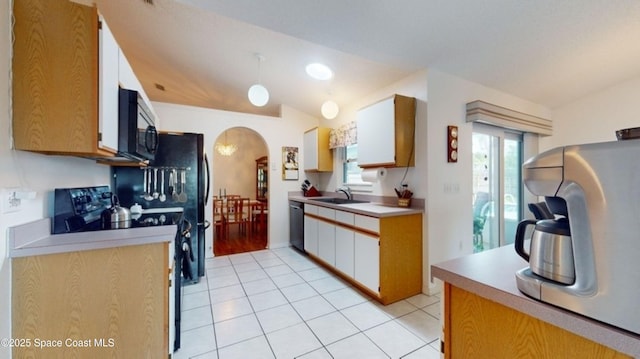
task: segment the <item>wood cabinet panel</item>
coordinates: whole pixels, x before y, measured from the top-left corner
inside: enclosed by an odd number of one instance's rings
[[[169,323],[168,246],[167,242],[153,244],[17,258],[12,259],[12,335],[16,338],[32,338],[32,347],[13,348],[13,358],[61,358],[78,357],[159,358],[166,357],[168,352]],[[33,341],[37,338],[64,341],[61,348],[35,348]],[[90,347],[75,347],[64,344],[68,340],[89,340]],[[104,340],[106,347],[100,347],[95,340]]]
[[[16,149],[53,153],[78,153],[93,154],[97,152],[98,134],[98,19],[96,9],[65,1],[24,1],[14,2],[15,34],[13,61],[13,128]]]
[[[55,155],[68,155],[96,159],[100,163],[115,165],[141,165],[136,162],[118,156],[118,110],[119,48],[106,23],[100,18],[96,8],[65,0],[22,0],[12,3],[15,18],[12,68],[13,134],[15,149]]]
[[[445,357],[450,358],[595,358],[631,358],[628,356],[547,323],[454,286],[447,283],[445,290]]]
[[[422,292],[422,265],[423,261],[422,254],[422,214],[417,214],[410,215],[380,218],[380,293],[382,302],[387,304],[418,294]]]

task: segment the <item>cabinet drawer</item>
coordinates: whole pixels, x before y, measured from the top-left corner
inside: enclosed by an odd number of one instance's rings
[[[304,210],[306,214],[307,213],[317,215],[318,215],[318,211],[319,207],[315,205],[313,205],[305,204]]]
[[[362,229],[370,231],[375,233],[379,233],[379,219],[377,218],[362,215],[356,214],[355,217],[355,226]]]
[[[332,220],[334,220],[336,219],[336,215],[334,214],[337,212],[333,209],[328,208],[324,207],[318,207],[318,216]]]
[[[346,224],[353,226],[355,223],[355,214],[353,213],[342,211],[335,211],[335,220],[338,222]]]

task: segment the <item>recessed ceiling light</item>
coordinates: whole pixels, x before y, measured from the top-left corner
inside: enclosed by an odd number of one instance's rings
[[[325,65],[320,63],[312,63],[306,66],[306,71],[308,75],[315,79],[320,80],[328,80],[333,77],[333,73],[331,69]]]

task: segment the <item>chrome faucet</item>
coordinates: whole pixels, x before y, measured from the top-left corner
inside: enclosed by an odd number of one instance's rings
[[[348,200],[352,200],[352,194],[350,188],[345,186],[346,187],[341,187],[336,190],[336,192],[341,192],[345,194]]]

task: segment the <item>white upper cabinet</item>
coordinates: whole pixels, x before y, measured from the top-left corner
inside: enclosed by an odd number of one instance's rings
[[[363,168],[372,167],[414,167],[415,115],[416,99],[399,95],[395,95],[379,102],[359,110],[357,114],[358,148],[358,165]]]
[[[100,88],[98,92],[99,94],[99,147],[110,149],[114,151],[118,151],[118,67],[119,47],[108,26],[101,15],[99,18],[99,84]]]
[[[143,98],[148,99],[140,82],[136,76],[133,70],[124,53],[120,49],[118,60],[119,66],[119,70],[118,77],[121,87],[126,89],[133,90],[137,91],[142,93]]]
[[[324,128],[316,127],[305,132],[303,140],[304,168],[305,171],[323,172],[331,172],[333,169],[333,158],[331,150],[329,148],[329,128]]]
[[[138,91],[148,106],[150,111],[152,112],[155,118],[155,126],[158,127],[160,126],[160,121],[151,104],[150,100],[145,91],[142,85],[135,74],[133,70],[122,49],[120,48],[118,56],[118,78],[120,86],[125,89],[133,90]]]

